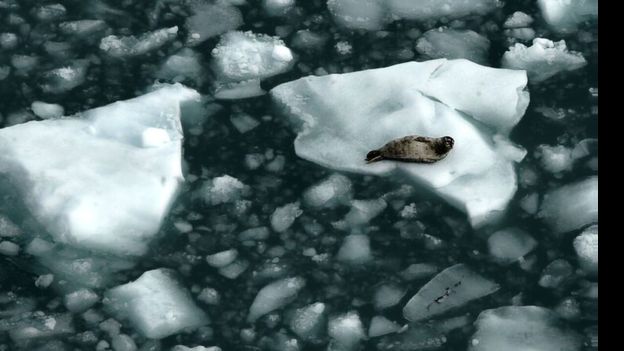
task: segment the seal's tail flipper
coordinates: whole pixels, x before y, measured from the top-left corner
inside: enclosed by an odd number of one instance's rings
[[[382,160],[383,158],[381,154],[378,150],[374,150],[367,153],[366,159],[367,163],[370,163]]]

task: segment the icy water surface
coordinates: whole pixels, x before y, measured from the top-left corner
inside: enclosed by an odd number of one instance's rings
[[[0,0],[0,350],[338,350],[598,350],[597,101],[597,0],[556,1],[492,0],[164,0],[54,1]],[[365,165],[365,153],[403,134],[452,135],[456,145],[446,158],[433,165],[400,164],[388,161]]]

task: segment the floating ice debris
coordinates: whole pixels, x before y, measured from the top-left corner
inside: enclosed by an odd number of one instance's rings
[[[598,176],[593,176],[583,180],[552,190],[545,194],[538,215],[546,221],[556,233],[562,233],[578,229],[586,225],[596,222],[598,218]]]
[[[173,351],[222,351],[221,347],[215,346],[208,347],[202,346],[196,346],[192,348],[182,345],[176,345],[170,350]]]
[[[16,244],[12,242],[8,241],[1,241],[0,244],[0,255],[11,256],[17,256],[19,253],[20,247]]]
[[[160,339],[186,330],[198,328],[208,323],[208,318],[202,310],[196,306],[187,290],[177,282],[173,271],[163,268],[145,272],[135,281],[108,290],[105,294],[104,304],[110,311],[121,319],[127,319],[145,337],[153,339]]]
[[[182,82],[191,81],[198,85],[203,82],[205,73],[201,63],[201,55],[189,48],[183,48],[182,50],[167,58],[161,66],[159,71],[156,73],[156,77],[169,80],[173,82]]]
[[[198,300],[206,304],[211,305],[217,305],[219,304],[221,300],[221,296],[217,290],[213,288],[208,287],[203,289],[197,297]]]
[[[517,228],[506,228],[492,234],[488,239],[488,246],[490,254],[498,261],[503,264],[510,264],[520,259],[533,250],[537,245],[537,241],[527,233]]]
[[[573,165],[574,160],[572,156],[572,149],[566,147],[561,145],[551,146],[542,144],[537,147],[536,151],[536,155],[540,160],[543,169],[551,173],[555,174],[571,170]]]
[[[529,100],[528,93],[524,91],[527,81],[526,74],[522,71],[486,68],[465,60],[438,60],[405,63],[389,67],[344,74],[318,77],[311,76],[280,85],[271,91],[274,101],[290,118],[298,135],[295,141],[295,151],[300,157],[332,169],[368,174],[389,175],[397,171],[435,192],[453,205],[466,212],[473,226],[478,226],[496,218],[502,212],[515,193],[517,187],[513,161],[506,158],[508,151],[500,152],[492,146],[490,136],[470,116],[504,134],[508,133],[524,114]],[[455,149],[444,160],[428,165],[391,162],[365,163],[364,158],[368,151],[379,147],[388,141],[408,134],[442,136],[451,134],[455,140]]]
[[[56,104],[52,104],[39,101],[35,101],[31,104],[31,108],[34,114],[43,119],[47,119],[58,118],[64,115],[64,108],[60,105]]]
[[[374,307],[379,310],[385,309],[397,305],[406,293],[406,289],[402,287],[392,283],[387,283],[378,287],[375,291],[373,298],[373,303]]]
[[[231,249],[223,251],[207,256],[206,259],[209,265],[213,267],[219,268],[224,267],[232,263],[238,256],[238,251],[235,249]]]
[[[434,350],[441,348],[446,343],[447,339],[441,332],[430,326],[422,324],[409,324],[406,330],[401,329],[399,332],[383,337],[377,346],[377,350],[415,351]]]
[[[55,94],[63,93],[71,90],[81,85],[85,82],[87,72],[89,65],[89,61],[84,59],[80,60],[75,60],[69,65],[48,71],[43,74],[42,79],[41,87],[43,91]]]
[[[160,29],[152,32],[145,33],[137,37],[131,36],[120,37],[113,35],[108,36],[103,38],[100,43],[99,48],[111,57],[120,58],[128,58],[143,55],[160,48],[169,42],[173,41],[177,37],[178,31],[178,26]]]
[[[556,0],[538,0],[537,3],[541,11],[543,17],[553,30],[562,33],[571,33],[575,32],[579,25],[584,22],[596,19],[598,15],[598,0],[572,0],[568,1]]]
[[[331,208],[338,206],[340,204],[346,204],[351,199],[352,193],[352,183],[346,176],[338,174],[332,174],[332,175],[318,183],[305,190],[303,194],[303,201],[306,206],[314,207]]]
[[[222,2],[213,3],[201,1],[195,1],[191,3],[191,9],[192,15],[187,17],[185,25],[188,33],[187,44],[192,45],[196,45],[201,43],[208,39],[235,29],[243,24],[243,18],[239,9],[226,3]]]
[[[400,273],[401,276],[404,280],[409,281],[427,278],[432,276],[439,272],[438,267],[432,264],[424,263],[418,264],[412,264]]]
[[[274,282],[267,285],[260,290],[256,296],[249,310],[249,313],[247,319],[250,322],[254,322],[260,317],[268,313],[281,308],[293,301],[297,296],[298,292],[305,286],[305,280],[300,277],[294,277],[290,278],[285,278]]]
[[[521,70],[526,70],[530,81],[534,83],[542,82],[562,71],[570,71],[578,69],[588,64],[581,53],[568,51],[564,40],[557,42],[542,38],[535,38],[532,45],[528,49],[525,45],[518,43],[511,47],[503,56],[501,62],[501,66],[505,68]]]
[[[233,262],[225,267],[219,268],[218,273],[229,279],[235,279],[237,278],[248,269],[249,265],[248,261],[242,259],[238,259]]]
[[[350,311],[350,312],[330,318],[328,325],[328,334],[331,339],[327,350],[336,350],[343,351],[356,350],[361,341],[365,340],[366,334],[358,313],[354,311]]]
[[[348,226],[361,226],[366,224],[383,212],[387,207],[387,202],[380,198],[381,199],[363,200],[351,200],[351,209],[345,216],[343,221]]]
[[[289,326],[292,331],[303,340],[311,341],[316,340],[325,332],[326,314],[326,304],[319,302],[314,303],[295,310],[293,315],[289,323]]]
[[[281,207],[276,208],[271,217],[271,225],[274,231],[278,232],[282,232],[288,229],[294,222],[303,212],[300,208],[300,204],[297,200],[297,202],[287,204]]]
[[[22,232],[20,228],[14,223],[9,219],[1,214],[0,215],[0,237],[14,237],[19,236]]]
[[[181,152],[180,106],[185,103],[192,104],[199,99],[199,93],[179,85],[169,85],[139,97],[83,112],[81,118],[69,118],[25,123],[0,130],[0,173],[7,175],[23,195],[26,204],[37,220],[45,226],[56,241],[82,248],[123,255],[140,255],[144,253],[152,236],[156,234],[182,179]],[[168,134],[169,142],[159,147],[143,147],[142,142],[144,131],[157,126]]]
[[[39,6],[33,9],[33,14],[35,18],[42,22],[47,22],[56,21],[61,19],[65,16],[67,11],[65,7],[61,4],[51,4]]]
[[[320,33],[314,32],[307,29],[302,30],[298,30],[293,36],[292,40],[290,44],[293,48],[301,50],[310,51],[321,50],[327,41],[328,39],[327,35]]]
[[[39,311],[34,313],[28,312],[10,319],[0,320],[0,331],[7,332],[12,341],[21,349],[32,350],[31,346],[46,340],[65,337],[75,333],[71,314],[68,313],[47,315]]]
[[[226,174],[222,176],[213,178],[213,179],[205,184],[200,191],[207,204],[216,205],[226,203],[232,203],[249,193],[250,188],[237,179]]]
[[[262,4],[265,11],[269,16],[282,16],[286,15],[289,11],[293,9],[295,5],[295,0],[263,0]]]
[[[516,11],[504,21],[504,28],[518,28],[529,27],[533,22],[533,18],[525,13],[520,11]]]
[[[247,114],[237,114],[230,117],[231,122],[238,131],[242,134],[246,133],[254,129],[261,124],[255,119]]]
[[[571,264],[565,260],[561,259],[557,259],[552,262],[543,270],[542,274],[538,283],[541,287],[548,288],[557,288],[569,278],[575,272]]]
[[[546,308],[534,306],[506,306],[481,312],[475,323],[477,330],[469,342],[469,351],[497,351],[501,350],[512,351],[550,351],[557,350],[576,351],[581,350],[582,340],[580,336],[566,327],[562,320],[558,318],[557,314]]]
[[[522,41],[529,42],[533,40],[536,36],[536,31],[531,28],[512,28],[510,29],[505,29],[504,32],[507,37],[514,38]]]
[[[426,32],[418,40],[416,44],[416,50],[426,58],[433,59],[441,58],[454,59],[458,59],[463,58],[479,64],[487,65],[490,46],[490,41],[485,37],[471,30],[458,30],[441,27],[442,28],[433,29]]]
[[[491,294],[495,292],[499,289],[499,285],[481,276],[467,268],[464,264],[457,264],[442,271],[426,284],[408,301],[403,310],[403,314],[406,319],[413,322],[426,320],[432,317],[446,312],[450,310],[464,305],[469,302]]]
[[[39,288],[45,288],[49,287],[52,283],[54,279],[54,275],[52,274],[43,274],[45,275],[40,275],[35,281],[35,286]]]
[[[89,289],[80,289],[65,295],[64,300],[64,304],[66,308],[70,311],[74,313],[80,313],[85,311],[99,301],[99,296],[93,291]]]
[[[370,262],[373,258],[370,247],[370,240],[367,235],[357,234],[353,234],[344,238],[344,241],[337,254],[336,258],[340,261],[353,265],[361,265]]]
[[[17,46],[19,42],[17,35],[14,33],[7,32],[3,33],[0,33],[0,47],[4,50],[11,50],[17,47]]]
[[[131,337],[125,334],[120,334],[113,337],[111,343],[114,351],[136,351],[137,349],[136,343],[134,341]]]
[[[81,39],[90,40],[94,37],[97,37],[98,39],[103,36],[109,28],[105,21],[101,20],[95,20],[85,19],[83,20],[79,20],[73,21],[63,22],[59,24],[59,30],[64,34],[70,36],[74,36]]]
[[[581,267],[587,274],[596,275],[598,271],[598,225],[593,225],[587,228],[574,239],[573,245]]]
[[[400,325],[395,322],[389,320],[383,316],[374,316],[371,320],[368,333],[368,337],[377,337],[397,332],[401,327]]]
[[[212,52],[213,59],[212,66],[217,78],[215,85],[215,97],[225,99],[250,97],[260,95],[264,93],[260,87],[260,80],[285,72],[290,69],[295,60],[292,53],[279,38],[250,32],[233,31],[222,35],[221,39]]]
[[[342,26],[353,29],[373,30],[377,30],[381,29],[387,20],[386,15],[386,10],[383,3],[377,0],[327,0],[327,6],[335,21]]]

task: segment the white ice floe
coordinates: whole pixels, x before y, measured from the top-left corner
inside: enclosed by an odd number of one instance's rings
[[[506,68],[520,70],[526,70],[530,81],[535,83],[544,81],[560,72],[576,70],[588,64],[581,53],[569,51],[564,40],[556,42],[543,38],[535,38],[532,45],[528,47],[520,43],[518,43],[511,47],[504,54],[501,61],[501,67]]]
[[[401,327],[400,325],[395,322],[389,320],[383,316],[374,316],[371,320],[368,333],[368,337],[377,337],[397,332]]]
[[[201,55],[192,49],[188,48],[184,48],[165,60],[156,74],[156,78],[166,79],[175,82],[179,82],[192,81],[199,85],[204,81],[205,75],[204,69],[201,63],[202,59]]]
[[[331,339],[328,348],[330,350],[338,350],[343,351],[356,350],[361,341],[365,340],[366,334],[362,322],[358,313],[354,311],[351,311],[331,318],[328,323],[328,334]]]
[[[31,108],[34,114],[43,119],[49,119],[62,117],[64,113],[64,109],[61,105],[57,104],[53,104],[47,103],[40,101],[35,101],[31,104]]]
[[[187,330],[191,330],[207,324],[209,320],[206,314],[195,304],[187,290],[178,282],[172,270],[161,268],[143,273],[137,280],[111,289],[105,292],[104,306],[120,319],[129,320],[133,327],[145,337],[153,339],[160,339]]]
[[[520,11],[516,11],[505,20],[504,24],[504,28],[520,28],[529,27],[533,22],[533,18],[529,15],[525,13]]]
[[[119,58],[128,58],[143,55],[160,48],[166,44],[174,40],[178,34],[178,26],[160,29],[151,32],[145,33],[137,37],[133,36],[128,36],[120,37],[112,35],[102,38],[99,47],[103,52],[112,57]]]
[[[393,283],[387,283],[378,287],[375,292],[373,296],[373,304],[376,309],[379,310],[385,309],[394,306],[400,302],[400,301],[406,293],[406,289]]]
[[[233,203],[249,193],[250,189],[249,187],[237,179],[226,174],[222,176],[214,178],[203,185],[200,191],[201,195],[206,203],[212,205],[217,205],[225,203]]]
[[[553,146],[542,144],[537,147],[536,152],[536,156],[539,157],[542,168],[548,172],[555,174],[571,170],[573,165],[574,159],[572,155],[572,149],[566,147],[562,145]]]
[[[517,228],[507,228],[493,233],[488,239],[488,247],[490,254],[494,259],[503,264],[510,264],[520,259],[533,250],[537,245],[537,241],[527,233]]]
[[[268,15],[277,17],[286,15],[289,11],[293,9],[295,5],[295,0],[263,0],[263,8]]]
[[[182,180],[181,160],[182,156],[180,117],[181,105],[197,103],[200,97],[197,92],[178,84],[163,86],[159,89],[139,97],[86,111],[75,117],[24,123],[0,130],[0,173],[7,175],[23,196],[25,203],[37,220],[47,228],[55,241],[75,247],[122,255],[140,255],[144,253],[151,239],[157,232]],[[146,131],[155,128],[167,135],[167,141],[156,146],[144,144]]]
[[[538,216],[544,219],[556,233],[562,233],[578,229],[589,224],[596,222],[598,218],[598,176],[592,176],[580,181],[562,186],[545,194]]]
[[[598,225],[594,225],[586,229],[574,239],[573,245],[579,261],[580,265],[585,272],[591,275],[596,275],[598,270]]]
[[[598,0],[538,0],[537,2],[544,19],[550,26],[554,30],[561,33],[574,33],[580,24],[587,21],[595,20],[598,15]]]
[[[289,322],[290,329],[298,336],[304,340],[314,340],[320,337],[324,331],[326,319],[326,304],[319,302],[317,302],[297,309]]]
[[[473,226],[479,226],[495,218],[503,212],[516,191],[517,185],[514,164],[523,153],[517,146],[499,141],[507,139],[500,135],[495,145],[493,135],[497,133],[507,135],[523,116],[529,101],[525,71],[488,68],[463,59],[457,60],[438,59],[419,63],[411,62],[384,68],[322,77],[311,76],[277,86],[271,92],[274,101],[290,119],[298,135],[295,140],[295,151],[300,157],[331,169],[382,176],[398,173],[432,190],[453,205],[466,212]],[[364,159],[369,151],[380,147],[390,140],[410,134],[438,137],[449,135],[455,139],[455,147],[446,158],[434,164],[418,164],[389,161],[367,164]],[[511,147],[519,152],[510,152]]]
[[[353,265],[361,265],[370,262],[373,258],[370,247],[370,240],[367,235],[357,234],[346,236],[337,254],[336,258],[340,261]]]
[[[418,39],[415,47],[418,52],[426,58],[433,59],[441,58],[454,59],[458,59],[463,58],[482,65],[487,65],[489,60],[488,58],[490,46],[490,41],[485,37],[471,30],[458,30],[441,27],[441,28],[432,29],[426,32]]]
[[[382,28],[387,21],[386,9],[383,3],[378,0],[327,0],[327,6],[335,21],[340,25],[351,29],[378,30]]]
[[[332,175],[318,183],[306,189],[303,195],[303,200],[304,204],[311,207],[332,208],[340,204],[346,204],[351,199],[352,193],[352,183],[346,176],[338,174],[332,174]]]
[[[438,274],[420,289],[407,303],[403,309],[403,316],[410,321],[414,322],[419,321],[423,321],[435,316],[464,305],[472,301],[494,293],[499,289],[499,285],[487,279],[472,271],[463,264],[458,264],[444,270]]]
[[[270,219],[272,228],[277,232],[282,232],[288,229],[294,222],[303,212],[300,208],[300,204],[297,200],[297,202],[287,204],[283,206],[276,208],[272,214]]]
[[[254,322],[260,317],[270,312],[281,308],[293,301],[297,296],[298,292],[305,286],[305,280],[300,277],[291,277],[276,281],[267,285],[260,290],[256,296],[250,308],[247,320],[250,322]]]
[[[572,331],[564,325],[555,312],[543,307],[531,306],[506,306],[481,312],[475,324],[477,329],[469,341],[468,351],[498,351],[502,350],[511,351],[551,351],[556,350],[577,351],[582,349],[582,340],[581,336]]]
[[[85,289],[83,288],[70,293],[64,296],[64,304],[66,308],[70,311],[74,313],[79,313],[84,312],[100,300],[99,296],[95,292],[90,289]]]
[[[196,45],[201,43],[208,39],[237,28],[243,24],[243,18],[239,9],[234,6],[221,2],[216,2],[195,1],[191,3],[191,15],[187,17],[185,25],[188,33],[187,44],[192,45]]]
[[[213,60],[212,66],[217,78],[215,85],[215,97],[222,99],[243,98],[257,96],[264,93],[260,86],[260,80],[288,71],[295,61],[292,53],[279,38],[261,34],[257,34],[250,32],[231,31],[222,35],[220,41],[212,51]]]
[[[81,85],[85,82],[88,68],[90,64],[88,60],[84,59],[79,59],[61,67],[45,72],[42,76],[42,80],[40,84],[41,89],[46,92],[56,94],[64,93],[73,89]]]

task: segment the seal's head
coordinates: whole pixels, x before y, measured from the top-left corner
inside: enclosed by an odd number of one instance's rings
[[[435,151],[438,155],[444,155],[446,154],[453,148],[454,144],[454,140],[452,137],[448,136],[444,136],[436,140],[437,141],[433,143]]]
[[[454,145],[454,140],[452,137],[448,136],[444,136],[442,139],[443,142],[447,149],[448,150],[452,149]]]

